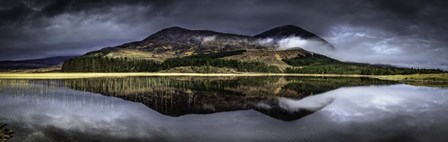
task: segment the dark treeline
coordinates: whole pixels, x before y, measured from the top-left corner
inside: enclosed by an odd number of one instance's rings
[[[238,55],[243,53],[247,51],[244,50],[237,50],[233,51],[219,52],[204,54],[200,54],[184,57],[182,58],[204,58],[215,59],[224,57],[229,56]]]
[[[160,64],[154,61],[148,60],[137,59],[123,58],[111,58],[96,56],[86,56],[84,57],[79,57],[65,61],[62,67],[62,71],[67,72],[153,72],[158,71]]]
[[[282,72],[278,67],[261,62],[243,62],[235,60],[221,59],[223,57],[241,54],[246,51],[242,50],[236,51],[220,52],[216,53],[202,54],[179,58],[174,58],[168,59],[163,62],[157,62],[150,60],[126,58],[112,58],[97,56],[84,56],[71,59],[65,62],[62,67],[62,71],[67,72],[155,72],[163,70],[167,70],[172,68],[186,66],[203,66],[206,70],[210,67],[231,68],[235,69],[240,72],[254,72],[277,73]],[[374,75],[410,74],[423,73],[440,73],[445,71],[435,69],[422,69],[404,68],[388,66],[373,65],[356,63],[347,63],[332,59],[322,55],[314,54],[306,54],[306,55],[289,59],[284,59],[283,61],[292,66],[283,71],[285,73],[296,73],[319,74],[351,74]]]
[[[405,74],[428,73],[441,73],[444,71],[437,69],[421,69],[407,68],[387,66],[374,65],[355,63],[346,63],[342,62],[320,55],[309,55],[307,56],[303,56],[290,59],[284,60],[283,61],[294,67],[290,67],[285,70],[285,73],[296,73],[319,74],[350,74],[373,75],[392,75]]]
[[[235,60],[218,59],[206,58],[171,58],[173,59],[168,59],[162,63],[161,68],[163,69],[168,69],[176,67],[187,66],[209,66],[225,68],[232,68],[236,69],[241,72],[266,72],[277,73],[281,72],[279,68],[275,66],[267,65],[266,63],[258,62],[242,62]]]
[[[260,62],[241,62],[236,60],[218,59],[219,58],[232,55],[240,54],[245,51],[229,51],[231,52],[215,53],[207,54],[190,56],[188,57],[167,59],[162,63],[155,62],[150,60],[144,60],[125,58],[111,58],[96,56],[87,56],[75,58],[67,61],[63,63],[62,71],[67,72],[153,72],[170,69],[171,68],[186,66],[199,66],[229,68],[233,68],[241,72],[266,72],[277,73],[282,71],[278,67],[270,65]]]
[[[378,85],[395,84],[396,82],[384,80],[368,78],[362,78],[340,77],[318,78],[316,77],[301,77],[297,78],[285,78],[289,81],[287,82],[292,82],[284,86],[284,89],[290,89],[304,94],[309,95],[324,93],[328,91],[337,89],[343,87],[357,86],[374,85]]]
[[[283,59],[284,62],[292,66],[307,66],[314,65],[312,66],[320,65],[331,64],[338,63],[342,63],[339,61],[322,55],[316,54],[305,54],[305,55],[289,59]]]
[[[419,73],[423,74],[428,73],[441,73],[444,71],[437,69],[424,69],[404,68],[392,67],[370,66],[366,65],[364,66],[360,65],[338,64],[329,64],[327,65],[310,66],[298,67],[290,67],[285,70],[285,73],[298,73],[321,74],[350,74],[373,75],[389,75],[410,74],[414,74]]]

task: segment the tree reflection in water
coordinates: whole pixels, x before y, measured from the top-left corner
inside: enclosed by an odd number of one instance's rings
[[[289,111],[279,106],[278,101],[279,97],[294,99],[298,99],[315,94],[323,93],[331,90],[346,86],[354,86],[384,84],[391,84],[393,82],[364,78],[325,78],[303,77],[127,77],[123,78],[96,78],[64,80],[63,85],[72,89],[98,93],[104,95],[117,97],[136,102],[140,102],[153,109],[165,115],[174,116],[179,116],[187,114],[204,114],[227,111],[246,110],[253,109],[275,118],[285,120],[294,120],[304,116],[312,112],[307,110]]]

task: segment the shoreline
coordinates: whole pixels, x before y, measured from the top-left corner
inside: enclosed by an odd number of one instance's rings
[[[281,76],[314,77],[374,77],[378,75],[367,75],[345,74],[296,74],[274,73],[134,73],[136,72],[128,73],[130,72],[122,73],[66,73],[58,72],[56,73],[0,73],[0,79],[68,79],[85,78],[108,77],[125,77],[140,76],[145,77],[145,76],[149,77],[154,76],[190,76],[205,77],[210,76],[208,77],[233,76]]]
[[[448,73],[426,74],[395,75],[368,75],[346,74],[297,74],[275,73],[210,73],[159,73],[155,72],[151,73],[139,72],[109,73],[65,73],[61,72],[43,73],[18,73],[4,72],[0,74],[0,79],[74,79],[87,78],[110,77],[139,77],[137,76],[146,77],[161,77],[165,76],[180,77],[189,77],[187,76],[196,77],[235,77],[242,76],[240,77],[248,76],[246,77],[269,76],[306,77],[360,77],[373,78],[377,79],[395,81],[405,83],[412,83],[435,84],[444,86],[448,86]]]

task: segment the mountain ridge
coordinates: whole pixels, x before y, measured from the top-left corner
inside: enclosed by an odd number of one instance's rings
[[[275,43],[263,43],[264,38],[260,38],[253,36],[219,32],[207,30],[192,30],[175,26],[173,26],[158,31],[140,41],[138,41],[127,43],[113,47],[109,47],[87,53],[87,55],[90,55],[98,53],[107,56],[109,53],[114,52],[120,54],[120,49],[124,52],[134,52],[135,50],[145,52],[150,52],[151,56],[146,58],[150,59],[156,59],[156,60],[168,58],[181,57],[197,54],[237,50],[274,50],[278,49],[278,45]],[[301,33],[296,33],[292,32],[291,34],[299,37]],[[316,37],[319,36],[312,34]],[[324,41],[328,44],[330,43]]]
[[[345,74],[404,74],[428,72],[440,72],[437,70],[417,70],[413,69],[344,62],[316,53],[305,50],[299,47],[290,48],[282,51],[277,42],[286,38],[299,37],[308,40],[317,40],[329,45],[330,49],[335,47],[315,34],[293,25],[287,25],[271,29],[254,36],[242,35],[204,30],[192,30],[179,27],[171,27],[163,29],[151,35],[140,41],[132,42],[113,47],[109,47],[94,51],[88,53],[79,57],[65,61],[62,67],[62,71],[69,72],[165,72],[182,70],[182,72],[202,72],[206,73],[215,72],[224,72],[228,71],[237,72],[258,72],[281,73],[322,73]],[[184,68],[192,66],[196,68]],[[269,42],[265,42],[267,38]]]

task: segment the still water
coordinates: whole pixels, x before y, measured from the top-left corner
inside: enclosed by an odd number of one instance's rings
[[[361,141],[402,141],[406,142],[421,141],[443,142],[448,140],[448,89],[407,85],[394,82],[363,78],[324,78],[302,77],[125,77],[123,78],[101,78],[54,80],[0,80],[0,122],[8,124],[8,128],[14,131],[13,141],[41,141],[45,142],[58,141],[223,141],[302,141],[306,142]]]

